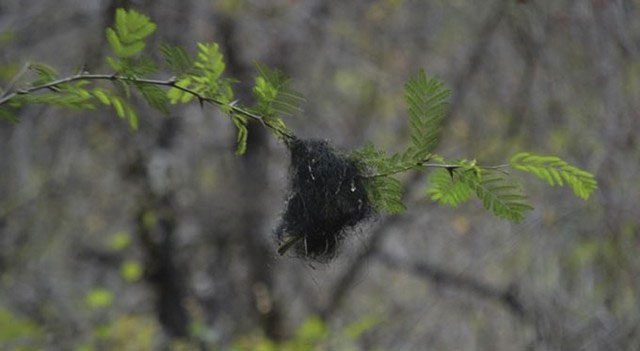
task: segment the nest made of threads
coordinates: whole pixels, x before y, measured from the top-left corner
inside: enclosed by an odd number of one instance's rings
[[[296,256],[319,262],[326,262],[335,257],[342,241],[353,229],[356,225],[373,215],[374,211],[367,194],[357,162],[344,155],[337,152],[326,141],[294,139],[288,143],[291,156],[291,164],[289,173],[290,191],[282,219],[275,232],[277,241],[281,244],[289,238],[298,238],[291,248]]]

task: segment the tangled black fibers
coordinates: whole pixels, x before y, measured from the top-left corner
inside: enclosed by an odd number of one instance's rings
[[[283,248],[287,242],[293,243],[292,248],[297,256],[325,263],[335,256],[341,242],[350,229],[373,214],[372,207],[362,182],[356,162],[335,152],[326,141],[295,139],[288,144],[291,155],[290,178],[290,193],[281,222],[275,232],[276,238]]]

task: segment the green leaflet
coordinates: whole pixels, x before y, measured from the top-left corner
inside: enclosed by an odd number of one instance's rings
[[[469,200],[475,191],[464,181],[460,178],[459,171],[451,171],[441,168],[430,173],[428,180],[429,185],[425,192],[430,198],[430,199],[443,205],[447,205],[456,208],[461,204]]]
[[[208,99],[214,99],[223,104],[229,104],[233,98],[233,91],[231,87],[231,80],[222,78],[225,67],[223,56],[220,52],[218,44],[214,43],[208,44],[198,43],[198,53],[192,70],[177,80],[176,85],[188,89],[197,93]],[[179,102],[184,103],[191,101],[194,97],[193,95],[180,89],[173,87],[166,93],[171,103],[175,104]]]
[[[166,92],[158,86],[149,84],[135,84],[138,90],[150,106],[151,106],[164,113],[168,113],[169,111],[168,102],[169,104],[169,99]]]
[[[455,207],[469,200],[474,193],[482,202],[484,207],[498,217],[515,222],[521,221],[527,211],[532,209],[520,187],[516,185],[501,171],[485,169],[476,166],[475,161],[462,160],[453,163],[455,168],[440,168],[431,173],[429,177],[429,186],[426,191],[432,200],[444,205]]]
[[[408,108],[411,143],[404,151],[390,156],[370,144],[354,152],[352,156],[362,164],[368,173],[375,175],[385,175],[376,177],[369,181],[370,195],[380,209],[393,213],[404,211],[404,206],[401,201],[401,184],[389,175],[422,168],[422,164],[433,157],[432,152],[438,142],[442,121],[446,113],[450,92],[440,80],[427,76],[424,70],[420,70],[416,76],[411,78],[405,86],[405,98]],[[455,204],[453,194],[446,195],[442,191],[439,195],[431,194],[437,198],[449,204]],[[444,188],[437,188],[443,191]]]
[[[367,173],[378,174],[392,174],[399,173],[413,169],[421,169],[421,163],[429,159],[433,155],[429,154],[420,154],[421,160],[416,162],[416,156],[412,147],[408,148],[405,152],[394,154],[390,156],[382,150],[378,149],[371,143],[367,143],[365,146],[351,153],[352,157],[365,166]]]
[[[451,92],[441,81],[436,78],[427,76],[424,70],[420,70],[416,76],[411,78],[405,85],[405,98],[408,109],[411,143],[413,148],[411,150],[414,160],[419,161],[423,160],[429,153],[433,152],[438,142],[443,118],[445,117]]]
[[[521,152],[513,156],[510,161],[511,166],[515,169],[533,174],[539,178],[545,180],[549,185],[553,186],[557,185],[562,186],[566,184],[570,186],[575,194],[575,195],[586,201],[596,188],[597,190],[597,182],[594,176],[590,173],[569,164],[556,156],[547,156],[537,155],[525,152]]]
[[[402,185],[397,179],[390,176],[380,176],[378,175],[392,173],[396,170],[395,164],[385,152],[376,148],[373,144],[369,143],[363,147],[351,153],[351,157],[360,165],[362,174],[372,176],[364,179],[364,184],[366,188],[369,199],[377,210],[393,214],[402,213],[405,209],[402,199]]]
[[[106,60],[109,66],[116,72],[121,75],[134,78],[138,77],[142,77],[149,74],[157,72],[158,68],[154,62],[148,58],[144,57],[115,59],[108,56]]]
[[[406,209],[402,201],[403,190],[400,181],[393,177],[376,177],[365,179],[365,186],[370,200],[377,209],[392,214],[396,214],[404,212]]]
[[[164,60],[166,64],[171,70],[171,71],[177,75],[181,75],[185,73],[191,69],[193,65],[192,60],[184,49],[178,46],[173,45],[165,43],[160,45],[160,52],[162,53]]]
[[[237,144],[236,155],[242,155],[246,152],[247,146],[248,130],[246,125],[248,121],[246,117],[236,114],[232,116],[233,122],[237,129]]]
[[[134,56],[138,54],[144,49],[146,45],[144,40],[155,31],[156,25],[150,21],[148,17],[133,10],[126,10],[119,7],[116,12],[114,28],[107,28],[106,33],[107,39],[116,56],[123,58]]]
[[[54,81],[57,77],[57,73],[55,69],[48,65],[39,63],[33,63],[29,65],[29,69],[33,70],[38,74],[38,79],[32,82],[32,85],[39,85],[48,83]]]
[[[57,86],[57,91],[38,94],[25,94],[19,95],[14,98],[14,101],[19,103],[19,105],[32,104],[41,104],[52,105],[60,107],[76,109],[94,109],[93,97],[89,91],[84,88],[84,86],[90,83],[87,81],[81,80],[73,83],[62,84]]]
[[[253,89],[253,94],[256,101],[256,106],[251,110],[256,114],[260,115],[265,123],[280,140],[290,133],[282,117],[290,116],[301,113],[301,105],[304,101],[304,97],[298,92],[289,87],[289,80],[281,71],[258,64],[257,67],[258,72]]]
[[[155,31],[156,26],[148,17],[133,10],[125,10],[120,8],[116,10],[115,22],[113,28],[107,28],[106,32],[106,36],[112,50],[115,54],[117,58],[107,57],[106,60],[107,64],[117,73],[129,77],[141,77],[157,71],[157,66],[152,60],[138,55],[143,51],[146,46],[145,39]]]
[[[184,103],[188,103],[196,97],[194,95],[186,92],[176,87],[171,87],[167,92],[167,96],[171,104]],[[191,77],[185,77],[175,83],[178,87],[188,88],[191,83]]]
[[[516,185],[501,172],[482,169],[478,172],[470,171],[457,172],[460,176],[460,180],[467,184],[474,191],[476,195],[482,202],[484,207],[498,217],[515,222],[519,222],[524,218],[525,212],[534,208],[528,204],[526,195],[524,195],[520,187]]]
[[[130,104],[121,97],[109,91],[100,88],[96,88],[89,92],[94,97],[102,104],[106,106],[111,106],[114,110],[119,118],[127,120],[131,129],[135,131],[138,129],[139,123],[139,119],[136,111]]]
[[[257,102],[256,110],[265,116],[274,117],[278,116],[282,117],[291,116],[302,112],[301,105],[304,101],[304,97],[298,92],[294,90],[290,87],[290,81],[283,73],[278,70],[269,68],[263,65],[257,64],[258,76],[256,77],[253,92]]]

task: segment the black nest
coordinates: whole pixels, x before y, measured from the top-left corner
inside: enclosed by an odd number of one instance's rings
[[[277,240],[281,246],[279,252],[282,254],[290,248],[296,256],[319,262],[326,262],[335,257],[340,244],[351,229],[359,223],[372,215],[373,211],[362,181],[358,165],[354,160],[338,153],[325,141],[296,139],[288,143],[291,155],[290,178],[290,193],[281,222],[275,232]]]

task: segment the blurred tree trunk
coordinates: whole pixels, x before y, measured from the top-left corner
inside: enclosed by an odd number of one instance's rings
[[[166,177],[166,174],[151,174],[148,166],[153,157],[163,158],[170,153],[182,124],[181,115],[162,119],[155,142],[151,149],[141,152],[130,166],[129,170],[139,186],[143,190],[139,200],[139,207],[136,219],[137,234],[146,256],[145,269],[145,277],[154,289],[157,318],[167,335],[177,338],[189,337],[190,316],[184,304],[188,289],[187,268],[177,260],[176,229],[179,222],[175,200],[175,191],[169,181],[164,189],[154,184],[154,177]],[[171,13],[169,18],[164,18],[164,23],[176,24],[190,9],[191,1],[183,1],[179,11]],[[114,0],[108,8],[111,22],[117,8],[131,5],[130,0]],[[144,2],[144,13],[151,13],[155,4]],[[172,38],[177,42],[183,38]]]
[[[275,283],[272,268],[274,264],[272,248],[265,239],[264,233],[265,211],[263,207],[269,186],[267,181],[268,177],[267,161],[269,153],[269,136],[264,127],[252,122],[248,127],[247,153],[237,160],[237,179],[239,183],[239,204],[240,212],[238,218],[241,233],[240,237],[243,242],[246,257],[249,268],[248,276],[252,305],[266,336],[273,340],[282,340],[285,336],[285,331],[283,325],[283,315],[280,308],[280,304],[275,300],[273,292]],[[221,46],[226,59],[228,75],[237,79],[244,83],[236,89],[236,95],[244,104],[252,100],[250,86],[252,81],[251,70],[240,58],[239,45],[237,41],[237,30],[235,20],[226,14],[218,17]]]

